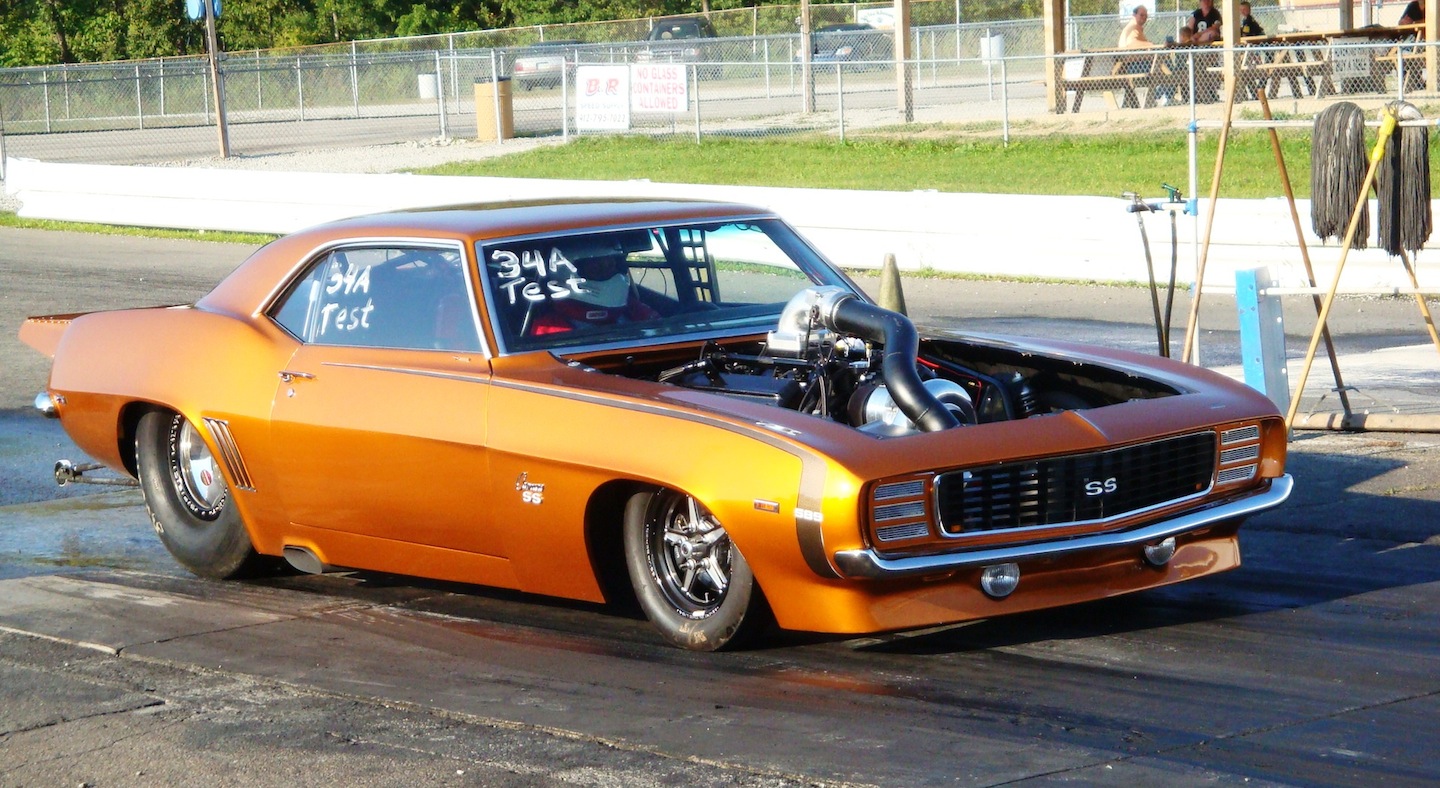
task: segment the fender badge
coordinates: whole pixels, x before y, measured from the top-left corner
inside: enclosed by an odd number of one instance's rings
[[[540,505],[543,501],[545,485],[541,483],[528,482],[528,472],[522,472],[515,483],[516,490],[521,492],[521,502],[527,504]]]
[[[753,504],[755,510],[776,514],[780,513],[780,506],[778,502],[759,499],[754,499]]]

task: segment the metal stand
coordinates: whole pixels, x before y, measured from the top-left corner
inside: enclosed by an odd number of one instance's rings
[[[1163,186],[1168,192],[1167,203],[1146,203],[1135,192],[1125,192],[1122,196],[1131,199],[1126,211],[1136,215],[1146,260],[1152,308],[1156,328],[1158,352],[1163,357],[1170,358],[1170,336],[1174,297],[1176,285],[1178,258],[1177,211],[1184,211],[1184,204],[1178,189],[1167,184]],[[1171,254],[1170,269],[1164,308],[1162,312],[1149,240],[1142,213],[1169,212],[1171,232]]]

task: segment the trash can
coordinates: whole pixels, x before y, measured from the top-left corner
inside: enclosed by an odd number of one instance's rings
[[[512,138],[514,134],[513,127],[513,103],[510,78],[501,77],[495,80],[488,79],[478,80],[474,83],[474,92],[476,123],[476,140],[481,141],[495,141]],[[497,124],[497,108],[499,117]]]
[[[438,88],[436,78],[436,74],[421,74],[417,75],[417,86],[420,99],[425,100],[435,100],[438,96]]]

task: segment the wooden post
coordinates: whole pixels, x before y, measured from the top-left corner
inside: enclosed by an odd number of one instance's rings
[[[1227,94],[1235,95],[1233,84],[1239,77],[1237,66],[1239,61],[1236,49],[1239,37],[1240,17],[1238,9],[1238,0],[1221,0],[1219,9],[1222,17],[1222,39],[1224,50],[1222,61],[1222,70],[1224,81],[1224,88]]]
[[[1044,40],[1045,54],[1049,59],[1045,66],[1045,76],[1047,93],[1051,98],[1052,107],[1056,113],[1063,113],[1065,109],[1065,97],[1059,77],[1063,65],[1058,56],[1066,50],[1065,35],[1065,0],[1044,0],[1043,10],[1044,20]]]
[[[1437,32],[1440,32],[1440,22],[1436,22],[1438,14],[1430,11],[1426,14],[1425,25],[1425,72],[1426,92],[1435,93],[1440,87],[1440,82],[1437,82],[1437,67],[1440,67],[1440,59],[1437,55],[1436,42],[1440,40],[1437,36]]]
[[[896,69],[897,107],[904,121],[908,123],[913,121],[913,93],[910,36],[911,27],[910,0],[894,0],[895,32],[895,42],[894,49],[897,65]]]

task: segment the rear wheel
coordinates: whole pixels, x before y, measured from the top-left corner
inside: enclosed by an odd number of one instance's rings
[[[626,561],[634,590],[645,614],[669,642],[690,650],[712,651],[738,645],[760,628],[768,617],[765,603],[748,564],[717,519],[693,498],[673,490],[661,489],[634,494],[626,506],[624,532]]]
[[[197,575],[220,579],[248,576],[261,569],[265,563],[255,551],[219,467],[198,429],[180,414],[154,410],[141,417],[137,432],[137,460],[141,489],[152,523],[163,544],[178,562]]]

